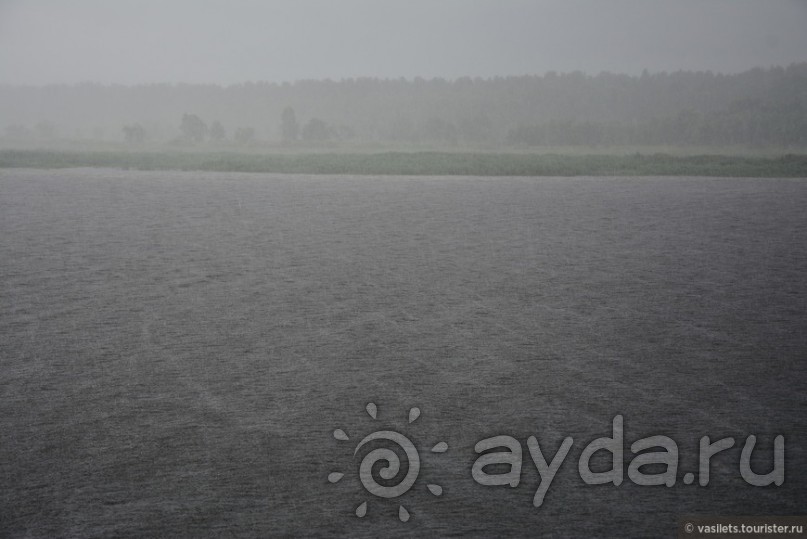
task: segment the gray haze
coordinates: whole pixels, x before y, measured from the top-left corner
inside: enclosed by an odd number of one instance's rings
[[[35,84],[92,82],[128,84],[162,82],[224,83],[358,77],[432,77],[491,76],[579,70],[593,74],[605,71],[639,74],[644,67],[652,71],[707,70],[731,73],[757,66],[783,65],[807,60],[807,2],[791,0],[768,1],[730,0],[544,0],[406,0],[292,0],[271,1],[245,0],[124,0],[112,2],[105,0],[0,0],[0,84]]]

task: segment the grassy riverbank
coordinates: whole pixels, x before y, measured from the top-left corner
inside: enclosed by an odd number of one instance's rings
[[[206,153],[194,152],[65,151],[36,150],[0,150],[0,168],[44,168],[107,167],[143,170],[185,170],[319,174],[388,175],[466,175],[489,176],[642,176],[647,175],[749,177],[807,177],[807,155],[755,156],[723,155],[671,155],[667,153],[615,155],[574,155],[515,153],[433,152],[328,153],[266,154],[227,152]]]

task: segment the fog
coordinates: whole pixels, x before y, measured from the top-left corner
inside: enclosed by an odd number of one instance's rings
[[[0,0],[0,147],[50,146],[67,141],[187,146],[217,149],[272,146],[375,148],[487,148],[595,146],[761,146],[792,150],[807,147],[807,106],[803,105],[807,74],[807,2],[787,0],[774,3],[744,0],[678,1],[619,0],[475,1],[457,0],[392,2],[375,0],[221,1],[44,1]],[[281,115],[287,110],[291,121],[284,136]]]
[[[783,66],[807,59],[807,3],[802,1],[696,0],[656,1],[638,0],[557,0],[539,1],[517,0],[412,0],[395,2],[374,0],[300,0],[262,1],[186,0],[164,1],[44,0],[40,1],[0,0],[0,84],[35,84],[95,82],[106,84],[176,83],[180,82],[230,84],[252,81],[278,82],[311,79],[363,77],[485,77],[579,71],[594,74],[605,71],[638,75],[642,71],[708,70],[733,74],[754,67]]]
[[[702,537],[700,524],[803,524],[807,497],[807,0],[0,0],[0,539],[69,537],[669,537]]]

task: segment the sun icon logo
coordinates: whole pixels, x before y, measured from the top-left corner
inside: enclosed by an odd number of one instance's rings
[[[382,447],[374,449],[365,455],[359,466],[359,479],[366,490],[375,496],[382,498],[396,498],[408,492],[416,482],[420,469],[420,455],[413,443],[405,436],[393,430],[380,430],[371,433],[363,438],[355,448],[353,455],[358,455],[360,449],[371,442],[383,441],[395,443],[406,457],[407,467],[405,472],[401,472],[402,463],[398,453],[390,449]],[[366,411],[372,419],[377,420],[378,410],[376,405],[371,402],[366,405]],[[428,491],[435,496],[442,496],[443,490],[440,485],[426,484]],[[343,429],[337,429],[332,433],[335,439],[341,441],[350,441],[348,436]],[[409,424],[419,419],[421,413],[419,408],[414,407],[409,410]],[[364,501],[355,510],[356,517],[362,518],[366,515],[368,502]],[[447,442],[440,442],[430,449],[434,453],[443,453],[448,450]],[[329,483],[338,483],[346,474],[339,472],[332,472],[328,476]],[[403,505],[399,505],[399,519],[406,523],[410,518],[409,512]],[[374,470],[383,481],[381,485],[374,476]]]

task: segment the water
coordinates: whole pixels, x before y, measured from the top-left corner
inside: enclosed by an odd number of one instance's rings
[[[489,536],[672,535],[681,514],[800,514],[807,500],[807,405],[803,387],[807,372],[807,183],[802,180],[672,178],[434,178],[254,175],[76,169],[66,171],[0,170],[0,433],[0,527],[4,536],[304,536],[454,535]],[[678,483],[673,486],[584,485],[576,464],[587,442],[608,434],[615,414],[625,417],[626,459],[632,442],[658,433],[672,437],[681,451]],[[423,452],[420,476],[412,490],[395,500],[373,497],[360,486],[353,450],[364,435],[382,427],[404,432]],[[475,442],[499,434],[514,436],[525,450],[522,480],[517,488],[479,486],[471,478]],[[739,477],[740,447],[750,433],[759,436],[754,469],[761,474],[771,469],[773,436],[786,436],[786,481],[781,487],[752,488]],[[575,442],[540,508],[531,505],[539,481],[525,444],[534,435],[550,459],[566,435]],[[739,446],[714,459],[710,486],[684,485],[680,477],[697,468],[698,440],[734,436]],[[449,443],[445,454],[427,452],[439,440]],[[351,442],[334,440],[335,428],[344,428]],[[375,422],[364,410],[369,401],[379,408]],[[412,406],[423,411],[417,422],[406,422]],[[347,474],[338,484],[325,480],[335,470]],[[426,484],[441,484],[444,495],[433,497]],[[353,511],[366,500],[367,516],[358,520]],[[397,518],[400,504],[412,515],[406,524]]]

